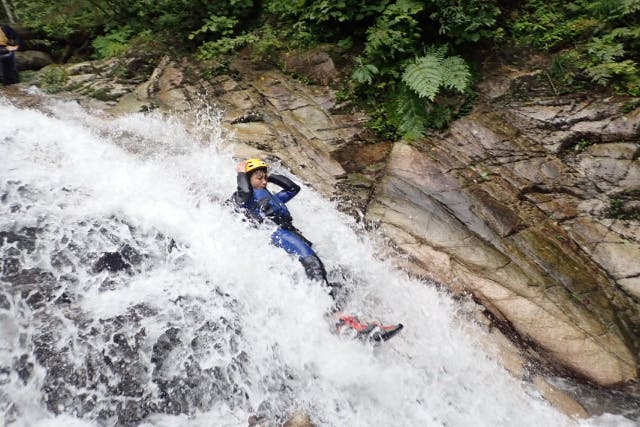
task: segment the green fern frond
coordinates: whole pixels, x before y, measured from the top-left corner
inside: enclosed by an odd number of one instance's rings
[[[604,38],[593,38],[591,42],[587,46],[587,52],[599,61],[602,62],[611,62],[625,55],[624,44],[615,42],[612,40],[608,40]]]
[[[591,78],[591,80],[599,84],[604,85],[608,83],[614,76],[630,78],[637,76],[638,71],[637,64],[631,60],[626,60],[619,62],[609,62],[596,65],[585,69],[586,74]]]
[[[634,28],[626,27],[619,27],[612,30],[608,35],[612,38],[622,38],[635,39],[640,38],[640,27],[632,27]]]
[[[448,51],[448,47],[445,45],[441,45],[439,46],[430,46],[428,49],[426,53],[427,55],[436,57],[440,61],[444,60]]]
[[[458,56],[445,57],[446,52],[446,48],[431,49],[426,55],[417,59],[406,67],[402,76],[402,81],[410,88],[422,98],[427,98],[432,102],[442,86],[459,92],[463,92],[467,89],[471,76],[469,68],[463,59]]]
[[[438,92],[443,80],[443,74],[442,60],[435,55],[427,54],[406,67],[402,76],[402,81],[410,88],[417,93],[419,97],[428,99],[432,102]]]
[[[409,140],[413,140],[421,138],[425,135],[428,122],[428,118],[426,114],[425,101],[414,94],[409,90],[405,90],[401,92],[396,101],[397,105],[396,112],[399,121],[398,130],[404,139]]]
[[[468,66],[464,60],[457,56],[453,56],[447,58],[442,61],[443,77],[442,85],[450,89],[453,89],[461,93],[465,91],[469,85],[471,74]]]

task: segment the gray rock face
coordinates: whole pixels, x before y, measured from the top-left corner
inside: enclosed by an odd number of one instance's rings
[[[413,144],[395,143],[384,175],[367,212],[402,250],[413,257],[415,272],[455,286],[457,291],[471,291],[496,317],[508,320],[522,336],[532,339],[550,358],[599,383],[609,385],[637,378],[638,341],[640,321],[638,291],[640,236],[634,208],[640,186],[637,178],[640,122],[640,110],[622,114],[623,100],[571,99],[561,103],[537,99],[537,103],[484,106],[454,124],[448,132]]]

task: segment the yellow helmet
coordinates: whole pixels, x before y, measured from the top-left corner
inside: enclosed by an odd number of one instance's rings
[[[262,168],[266,169],[268,167],[266,162],[260,159],[256,158],[252,158],[247,160],[246,159],[245,172],[246,173],[248,173],[252,171],[257,169]]]

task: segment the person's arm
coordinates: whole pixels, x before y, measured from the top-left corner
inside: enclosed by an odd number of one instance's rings
[[[20,36],[11,27],[7,25],[3,25],[2,30],[10,41],[10,44],[6,46],[6,49],[10,51],[15,51],[23,48],[23,42]]]
[[[300,192],[300,186],[295,183],[287,177],[281,175],[273,174],[268,175],[268,182],[275,184],[281,187],[283,190],[276,194],[276,198],[277,196],[284,204]]]
[[[250,200],[252,196],[252,188],[248,178],[244,170],[245,170],[246,162],[241,162],[236,166],[237,176],[237,190],[233,195],[233,199],[236,204],[240,207],[246,207],[246,205]]]

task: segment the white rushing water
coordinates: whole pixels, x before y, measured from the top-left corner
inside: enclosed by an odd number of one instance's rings
[[[219,146],[222,136],[213,114],[206,115],[199,132],[188,132],[169,116],[136,114],[114,119],[82,108],[75,103],[50,100],[45,111],[18,109],[5,100],[0,105],[0,228],[6,238],[0,301],[0,425],[63,427],[125,424],[118,407],[140,405],[139,420],[129,423],[144,426],[244,426],[251,415],[260,412],[274,420],[296,411],[307,412],[317,426],[508,426],[633,425],[622,417],[608,415],[577,423],[551,407],[528,384],[516,380],[480,349],[476,339],[483,333],[460,319],[458,304],[425,283],[409,278],[378,258],[381,242],[307,186],[288,204],[297,225],[311,241],[333,276],[341,276],[353,290],[348,311],[390,322],[402,321],[406,328],[399,337],[376,347],[333,334],[325,315],[332,303],[322,287],[306,279],[301,265],[280,249],[269,245],[269,227],[252,228],[223,203],[235,189],[235,160]],[[140,258],[130,273],[92,269],[102,253],[119,251],[126,243]],[[28,233],[36,234],[31,244],[7,237]],[[39,293],[31,275],[37,271],[47,290]],[[182,406],[166,406],[167,393]],[[277,172],[292,175],[276,164]]]

